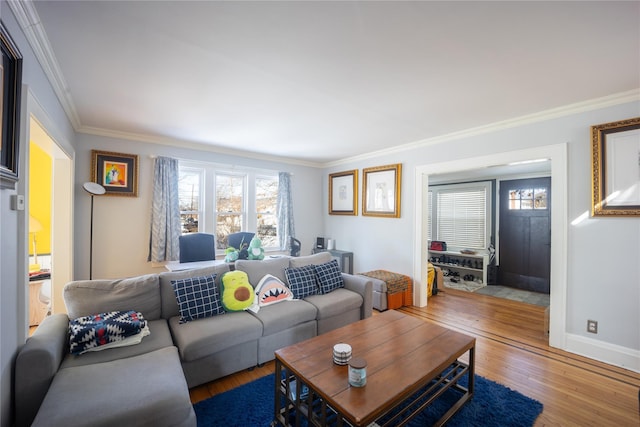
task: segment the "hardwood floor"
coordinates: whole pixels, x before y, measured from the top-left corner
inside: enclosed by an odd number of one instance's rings
[[[640,374],[549,347],[545,329],[545,308],[529,304],[461,291],[448,289],[429,299],[428,308],[404,307],[399,311],[476,337],[476,373],[520,392],[543,403],[544,409],[534,425],[541,426],[640,426]],[[191,389],[191,398],[194,403],[253,380],[273,372],[274,365],[271,361],[263,367],[241,372],[195,388]]]

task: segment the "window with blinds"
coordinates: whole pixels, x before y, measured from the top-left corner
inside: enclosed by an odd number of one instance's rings
[[[429,224],[429,228],[435,224],[435,229],[431,228],[430,238],[435,234],[435,240],[447,242],[448,248],[486,249],[488,245],[490,209],[489,205],[490,195],[490,186],[486,183],[460,185],[447,185],[433,190],[434,195],[427,198],[430,205],[435,200],[436,205],[432,212],[434,212],[434,223]],[[433,221],[429,217],[429,222]]]

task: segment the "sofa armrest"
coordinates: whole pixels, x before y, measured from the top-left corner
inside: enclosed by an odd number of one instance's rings
[[[15,404],[16,426],[30,426],[35,417],[54,377],[58,370],[66,352],[68,352],[68,334],[69,320],[66,314],[55,314],[45,318],[25,344],[20,350],[15,361]]]
[[[345,288],[359,294],[363,297],[363,304],[361,308],[361,319],[369,318],[372,314],[373,304],[373,285],[371,279],[365,276],[355,275],[346,273],[342,273]]]

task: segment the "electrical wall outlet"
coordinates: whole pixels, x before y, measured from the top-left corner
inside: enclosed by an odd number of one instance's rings
[[[588,320],[587,323],[587,332],[597,334],[598,326],[598,322],[594,320]]]

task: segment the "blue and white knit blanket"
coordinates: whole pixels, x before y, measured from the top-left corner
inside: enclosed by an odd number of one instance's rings
[[[80,354],[97,349],[101,346],[105,348],[123,345],[125,340],[130,343],[129,337],[138,337],[137,343],[141,341],[142,337],[149,334],[147,323],[140,312],[131,311],[116,311],[103,313],[81,317],[70,321],[69,327],[70,343],[70,352],[73,354]]]

